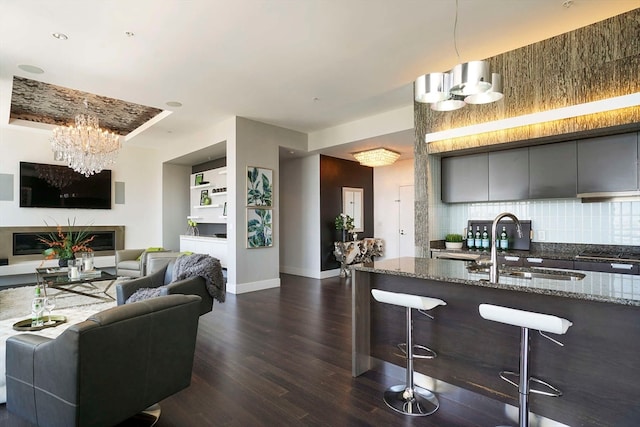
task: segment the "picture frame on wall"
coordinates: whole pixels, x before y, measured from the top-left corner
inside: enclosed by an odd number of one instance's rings
[[[273,211],[269,208],[247,208],[246,216],[247,220],[247,248],[257,248],[272,247],[274,243],[273,240]]]
[[[203,182],[203,178],[204,174],[202,173],[198,173],[197,175],[196,173],[194,185],[197,186],[202,184]]]
[[[209,204],[205,202],[208,200],[210,200],[209,197],[208,191],[206,188],[205,190],[201,190],[200,195],[200,205],[203,206]]]
[[[247,166],[247,206],[273,206],[273,170],[270,169],[252,166]]]

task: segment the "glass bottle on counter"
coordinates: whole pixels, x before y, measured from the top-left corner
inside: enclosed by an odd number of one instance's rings
[[[508,248],[508,236],[506,232],[506,226],[503,226],[501,234],[500,233],[499,248],[502,250],[507,250]]]
[[[484,226],[482,234],[482,238],[481,243],[482,241],[482,246],[483,250],[485,250],[489,249],[490,245],[490,243],[489,234],[487,230],[487,226]]]
[[[481,237],[480,228],[479,226],[476,226],[476,230],[475,234],[474,245],[476,249],[481,249],[482,247],[482,241]]]
[[[467,245],[468,249],[473,249],[475,246],[474,236],[473,232],[473,228],[474,227],[470,226],[467,233]]]

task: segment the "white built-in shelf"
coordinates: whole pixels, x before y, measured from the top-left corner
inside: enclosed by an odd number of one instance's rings
[[[221,175],[225,175],[227,174],[227,170],[225,170],[217,172]]]
[[[187,219],[194,220],[204,219],[202,218],[204,217],[199,216],[187,216]]]
[[[201,205],[193,206],[194,209],[198,209],[215,208],[219,208],[223,207],[222,205],[218,204],[213,204],[209,205]]]
[[[193,186],[192,186],[189,188],[193,190],[198,189],[202,189],[211,187],[214,185],[211,183],[206,183],[208,184],[204,184]]]
[[[227,194],[226,190],[225,192],[213,192],[209,194],[209,197],[216,196],[226,195]]]

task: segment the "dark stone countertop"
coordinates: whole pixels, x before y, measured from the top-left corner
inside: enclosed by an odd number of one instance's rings
[[[581,280],[561,280],[536,278],[530,279],[501,276],[498,283],[489,283],[487,274],[470,272],[466,269],[468,262],[456,260],[417,258],[406,257],[404,258],[386,259],[364,264],[355,265],[354,269],[359,271],[457,283],[473,286],[510,290],[570,298],[640,307],[640,276],[620,274],[580,271],[586,276]],[[552,270],[561,274],[571,274],[569,270]]]
[[[588,251],[595,252],[634,254],[638,254],[638,247],[633,246],[613,245],[576,244],[552,243],[547,243],[531,242],[531,247],[529,251],[521,250],[516,250],[498,251],[498,255],[505,256],[517,256],[525,258],[538,258],[564,260],[578,260],[577,255],[582,252]],[[469,250],[465,247],[459,250],[450,249],[446,249],[444,245],[444,241],[432,241],[430,250],[436,252],[444,251],[457,253],[478,255],[482,258],[490,259],[490,251]],[[626,259],[620,259],[619,262],[623,263],[640,264],[640,260]],[[585,261],[609,263],[612,260],[581,259]]]

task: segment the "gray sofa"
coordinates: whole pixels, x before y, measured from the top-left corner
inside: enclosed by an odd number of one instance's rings
[[[200,297],[191,295],[172,295],[109,309],[93,315],[83,322],[71,326],[55,339],[29,334],[16,335],[9,338],[6,343],[7,409],[38,426],[114,426],[190,385],[199,316]]]
[[[147,262],[147,275],[139,278],[120,282],[116,285],[116,299],[118,305],[123,305],[134,293],[140,289],[149,288],[159,288],[159,296],[175,294],[182,294],[197,295],[201,297],[200,310],[201,316],[213,310],[213,299],[206,287],[205,279],[201,277],[192,277],[171,283],[173,279],[174,262],[181,253],[171,252],[150,253]]]

